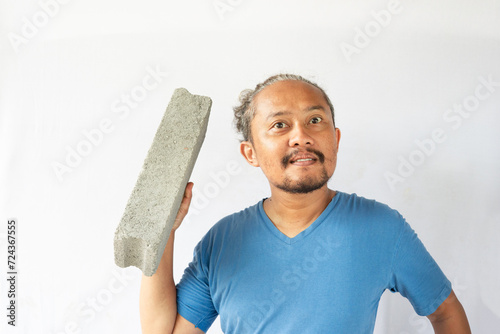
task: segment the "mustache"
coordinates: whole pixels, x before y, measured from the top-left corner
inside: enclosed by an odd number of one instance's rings
[[[299,150],[296,150],[292,152],[283,157],[281,161],[283,168],[286,168],[290,160],[294,156],[299,153]],[[307,152],[315,154],[318,158],[321,163],[324,163],[325,157],[323,153],[317,150],[310,148],[306,148],[306,150]]]

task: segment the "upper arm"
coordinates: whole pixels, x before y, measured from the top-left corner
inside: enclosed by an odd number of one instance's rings
[[[422,316],[430,314],[437,309],[442,302],[449,296],[452,289],[451,283],[444,274],[437,263],[427,250],[416,233],[404,219],[393,254],[391,272],[392,276],[391,281],[389,286],[392,292],[398,292],[403,296],[409,300],[417,314]]]
[[[195,328],[194,324],[203,331],[207,331],[218,315],[216,308],[212,299],[212,293],[210,288],[209,269],[209,255],[210,251],[209,247],[210,241],[205,236],[195,248],[193,260],[185,270],[181,279],[176,286],[177,294],[177,312],[183,316],[180,320],[176,317],[176,322],[184,329]]]
[[[177,314],[177,316],[173,331],[172,333],[175,334],[202,334],[206,333],[199,328],[198,328],[179,314]]]
[[[434,328],[436,333],[470,333],[470,329],[464,309],[452,289],[450,294],[433,313],[427,316]]]

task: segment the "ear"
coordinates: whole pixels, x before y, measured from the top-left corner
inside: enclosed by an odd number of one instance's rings
[[[338,151],[340,139],[341,137],[341,132],[339,128],[335,128],[335,132],[337,145],[336,150]]]
[[[255,151],[253,144],[249,141],[242,141],[240,145],[240,151],[243,156],[249,164],[255,167],[259,167],[259,164],[256,156]]]

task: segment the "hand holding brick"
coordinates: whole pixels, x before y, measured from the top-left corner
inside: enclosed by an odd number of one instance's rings
[[[160,261],[180,206],[184,192],[206,133],[212,100],[208,97],[193,95],[183,88],[177,88],[173,95],[158,129],[153,142],[149,150],[137,182],[129,199],[120,223],[116,230],[114,239],[115,263],[121,267],[136,266],[147,276],[151,276],[155,273]]]

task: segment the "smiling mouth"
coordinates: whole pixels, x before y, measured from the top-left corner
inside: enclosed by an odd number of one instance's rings
[[[325,158],[323,153],[317,150],[311,148],[307,148],[305,152],[301,152],[297,150],[283,157],[281,162],[283,169],[286,169],[289,164],[300,166],[307,166],[312,165],[319,161],[320,163],[324,163]]]
[[[296,156],[290,158],[289,162],[291,165],[305,167],[310,166],[316,163],[318,159],[315,155],[308,152],[309,153],[299,153],[295,155]]]
[[[297,159],[293,161],[291,161],[289,162],[293,164],[298,162],[300,162],[298,163],[303,162],[310,161],[314,161],[317,159],[309,158],[300,158],[302,159]]]

